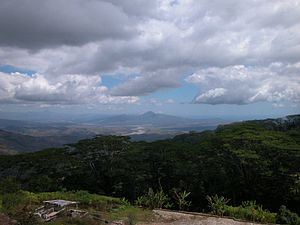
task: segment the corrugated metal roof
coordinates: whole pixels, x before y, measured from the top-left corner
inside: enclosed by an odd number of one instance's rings
[[[80,203],[75,201],[70,201],[58,199],[56,200],[52,200],[44,201],[44,203],[46,203],[56,205],[62,207],[75,204],[76,204]]]

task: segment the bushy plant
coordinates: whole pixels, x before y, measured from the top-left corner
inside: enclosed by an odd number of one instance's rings
[[[249,208],[253,209],[258,208],[258,206],[255,200],[251,200],[249,201],[242,201],[242,207],[245,208]]]
[[[265,209],[260,205],[257,204],[256,201],[243,201],[241,206],[236,207],[230,206],[226,206],[225,209],[224,215],[232,217],[239,219],[248,220],[257,222],[268,223],[275,223],[276,219],[275,220],[276,214],[277,213],[272,213]]]
[[[175,200],[177,205],[178,205],[179,210],[184,210],[188,209],[188,207],[192,204],[190,203],[192,202],[187,200],[188,196],[192,193],[185,191],[180,191],[180,192],[175,189],[173,189],[174,195]]]
[[[300,225],[300,219],[297,214],[292,212],[285,207],[287,206],[282,205],[279,210],[276,217],[276,223],[292,225]]]
[[[170,205],[168,196],[162,190],[155,192],[154,192],[152,188],[149,188],[148,193],[144,195],[139,197],[136,201],[136,205],[152,209],[157,208],[168,208]]]
[[[257,204],[256,201],[246,201],[242,202],[242,205],[237,207],[229,206],[227,204],[230,200],[223,197],[219,197],[216,195],[211,197],[207,196],[207,199],[209,203],[209,206],[213,214],[220,216],[224,216],[222,215],[233,217],[237,219],[249,220],[252,221],[266,223],[275,223],[276,219],[276,213],[272,213],[267,210],[263,209],[263,207],[262,206]]]
[[[225,212],[225,210],[227,203],[231,200],[229,199],[224,198],[226,197],[220,196],[220,198],[217,194],[213,196],[208,196],[206,197],[208,201],[209,207],[210,208],[212,213],[219,216],[223,216]]]

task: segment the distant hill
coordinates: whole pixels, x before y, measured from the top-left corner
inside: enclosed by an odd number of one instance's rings
[[[4,130],[0,130],[0,154],[13,154],[20,153],[37,151],[48,148],[55,147],[60,147],[68,143],[73,143],[84,137],[84,136],[69,135],[61,136],[45,136],[41,137],[35,136],[25,135],[13,132],[6,131]]]
[[[271,118],[260,120],[253,120],[238,122],[233,123],[229,124],[221,125],[218,126],[217,130],[224,129],[229,129],[234,127],[237,126],[245,124],[255,124],[261,126],[266,129],[270,130],[281,131],[296,130],[300,129],[300,115],[290,115],[285,117],[273,119]]]
[[[6,149],[8,153],[19,152],[27,152],[41,150],[50,147],[59,147],[60,145],[52,143],[48,138],[35,137],[27,135],[24,135],[16,133],[0,130],[0,141],[2,148],[2,153],[6,153],[5,152]]]

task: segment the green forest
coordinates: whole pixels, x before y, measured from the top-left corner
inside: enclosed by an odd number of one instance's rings
[[[175,209],[182,209],[200,212],[206,212],[222,197],[224,202],[232,207],[255,204],[271,212],[277,212],[282,205],[296,213],[300,214],[300,116],[296,115],[281,119],[248,121],[219,126],[215,131],[193,132],[176,136],[171,139],[152,142],[132,142],[128,137],[116,136],[98,136],[92,139],[82,140],[75,144],[71,144],[61,148],[53,148],[37,152],[0,157],[0,176],[2,180],[12,178],[18,182],[22,190],[36,193],[61,191],[61,192],[85,190],[91,193],[127,199],[131,203],[137,202],[142,205],[145,196],[157,193],[161,193],[169,198],[168,203],[160,206]],[[175,201],[184,195],[183,202]]]

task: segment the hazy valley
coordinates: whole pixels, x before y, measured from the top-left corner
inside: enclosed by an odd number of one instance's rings
[[[219,119],[191,119],[149,112],[139,115],[127,115],[125,114],[113,116],[83,116],[55,119],[34,118],[32,117],[27,120],[20,120],[0,119],[0,153],[4,154],[22,152],[30,152],[52,147],[59,147],[67,144],[74,143],[81,139],[90,138],[100,135],[117,135],[130,136],[133,141],[151,141],[160,140],[173,137],[176,135],[192,131],[201,131],[215,128],[220,124],[228,123],[228,121]]]

